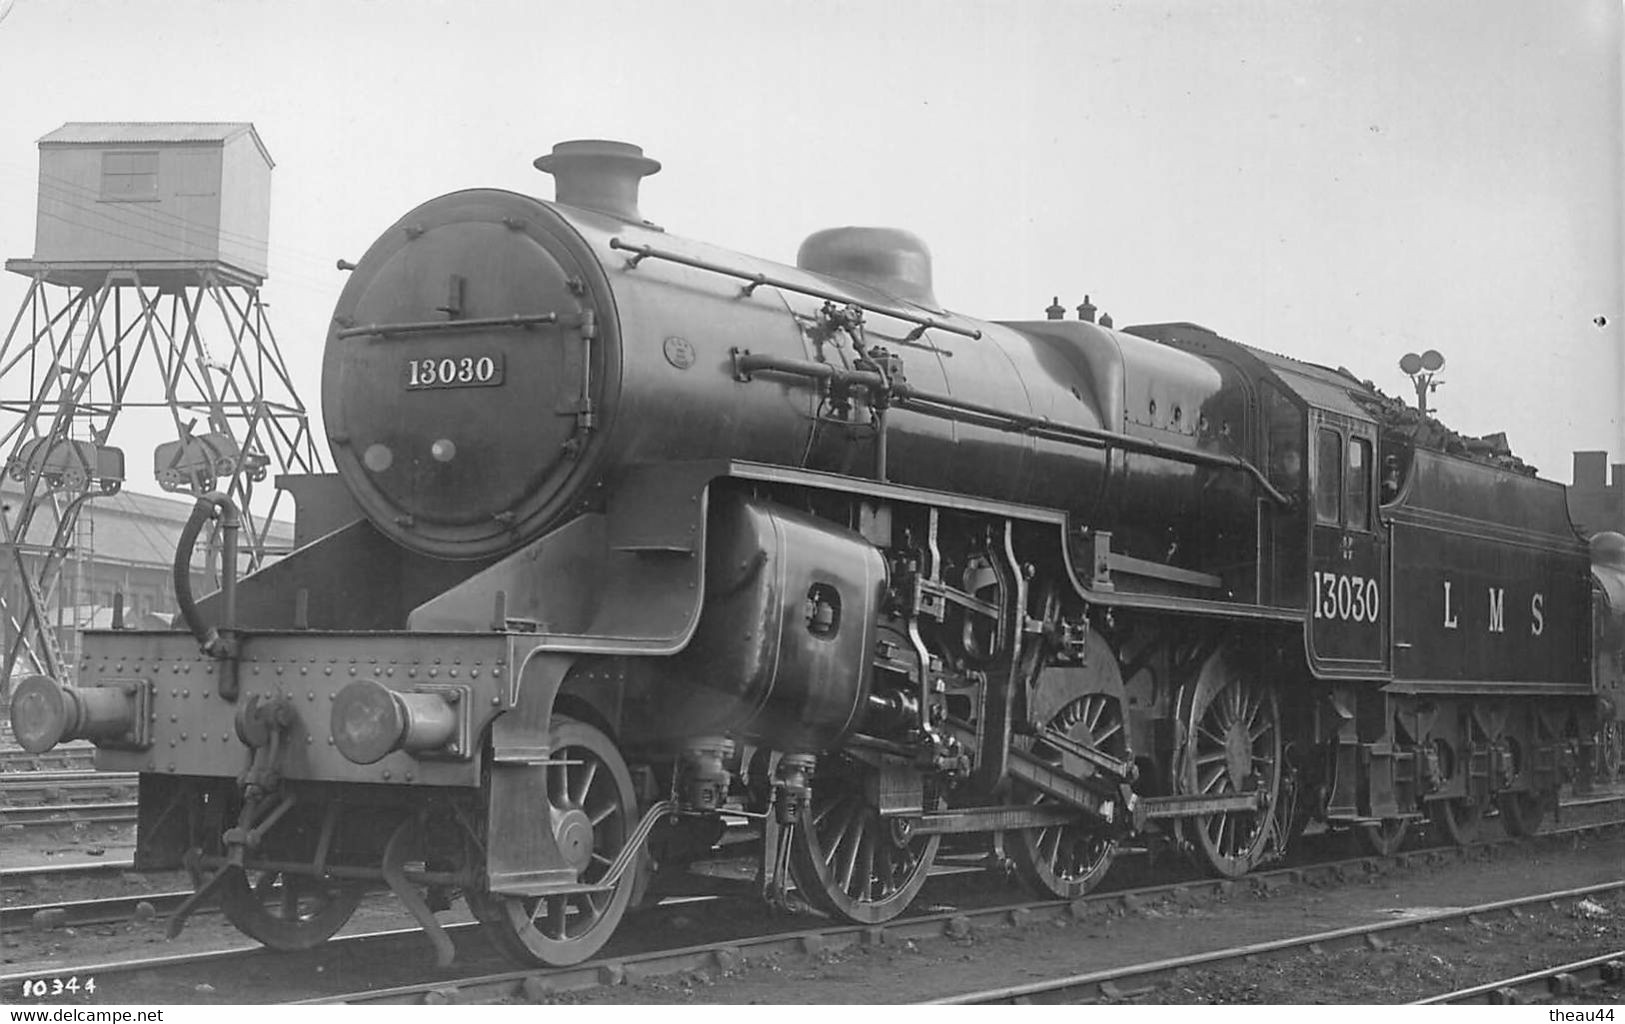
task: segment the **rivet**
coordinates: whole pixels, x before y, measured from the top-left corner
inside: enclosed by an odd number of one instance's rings
[[[183,698],[188,699],[190,698],[190,693],[189,689],[187,689],[182,691]]]
[[[167,765],[167,771],[171,773],[175,772],[176,768],[175,764],[172,762]]]
[[[349,676],[353,677],[357,675],[357,669],[353,666],[349,668],[348,673]]]
[[[392,772],[387,769],[382,771],[382,777],[385,781],[392,779]]]
[[[477,667],[475,667],[470,670],[470,678],[478,678],[480,674],[480,669]]]
[[[332,676],[332,666],[328,666],[324,668],[324,674],[328,676]]]
[[[307,745],[311,745],[313,742],[313,737],[306,735],[306,741]]]
[[[307,699],[310,701],[314,701],[316,698],[314,691],[307,691]]]
[[[179,694],[179,690],[171,689],[171,695],[172,699],[177,698]]]
[[[453,668],[448,671],[448,676],[451,678],[457,678],[459,674],[457,668]]]
[[[276,673],[279,677],[284,674],[284,670],[282,666],[278,665],[276,669]]]
[[[429,678],[434,678],[438,676],[438,669],[430,668],[427,673]]]
[[[172,713],[170,716],[170,720],[173,724],[178,721],[178,717]]]
[[[188,741],[188,733],[182,732],[180,739],[183,741]]]
[[[494,695],[490,700],[490,704],[493,706],[500,706],[500,698]]]
[[[304,666],[300,666],[300,672],[301,676],[308,675],[308,668]]]
[[[330,736],[327,741],[329,746],[335,745],[335,740]]]
[[[385,670],[385,675],[391,678],[394,674],[394,669],[395,668],[391,667]]]

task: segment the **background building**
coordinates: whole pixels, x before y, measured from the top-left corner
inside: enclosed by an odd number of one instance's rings
[[[178,610],[173,589],[173,560],[181,531],[195,503],[189,499],[152,496],[122,491],[113,495],[102,495],[85,502],[79,514],[74,547],[61,571],[57,593],[47,596],[48,617],[65,652],[78,651],[72,623],[81,622],[100,629],[111,625],[114,593],[123,593],[127,625],[142,628],[168,628]],[[37,579],[40,560],[50,546],[57,522],[49,502],[31,522],[23,553]],[[193,593],[201,595],[217,589],[217,576],[201,540],[192,562]],[[4,608],[21,610],[25,605],[22,582],[8,563],[0,567],[0,594],[5,600]],[[293,524],[277,521],[270,524],[275,546],[285,551],[292,545]],[[20,499],[20,486],[7,479],[0,483],[0,504],[10,505]],[[16,635],[16,623],[0,616],[0,640],[9,645]]]

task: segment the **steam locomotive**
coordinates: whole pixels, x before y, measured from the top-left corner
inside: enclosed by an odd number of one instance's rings
[[[660,165],[625,143],[578,140],[535,161],[556,178],[556,202],[485,188],[430,199],[384,233],[352,270],[327,335],[321,403],[337,474],[283,479],[298,500],[297,551],[196,601],[186,571],[198,534],[213,519],[230,547],[238,513],[222,495],[200,497],[177,554],[176,583],[188,631],[87,633],[75,685],[32,676],[13,695],[14,734],[30,751],[91,738],[100,769],[141,773],[137,869],[190,868],[198,889],[171,925],[216,898],[237,928],[276,949],[314,947],[341,927],[368,886],[387,885],[423,925],[443,964],[455,950],[433,914],[459,894],[502,948],[522,963],[571,964],[597,952],[624,916],[730,835],[755,842],[755,891],[855,922],[882,923],[909,906],[945,842],[980,850],[1044,896],[1073,899],[1099,882],[1125,840],[1170,843],[1226,877],[1278,858],[1311,820],[1391,850],[1424,821],[1465,844],[1492,808],[1511,833],[1531,832],[1566,782],[1584,787],[1616,772],[1625,631],[1625,537],[1577,538],[1560,484],[1423,443],[1368,383],[1177,322],[1115,329],[1091,314],[995,324],[951,312],[934,297],[927,249],[903,231],[844,227],[812,235],[791,268],[677,237],[642,218],[637,186]]]

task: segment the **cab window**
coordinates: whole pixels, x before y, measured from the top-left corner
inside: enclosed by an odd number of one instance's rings
[[[1367,439],[1355,437],[1350,439],[1347,450],[1346,495],[1347,500],[1345,522],[1349,528],[1365,531],[1371,530],[1371,484],[1373,463],[1371,442]]]
[[[1340,519],[1342,500],[1342,466],[1343,462],[1342,441],[1340,433],[1334,429],[1321,427],[1317,435],[1317,467],[1315,487],[1315,505],[1317,521],[1336,525]]]

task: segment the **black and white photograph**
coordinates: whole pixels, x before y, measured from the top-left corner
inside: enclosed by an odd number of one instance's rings
[[[1137,1017],[1161,1007],[1535,1005],[1542,1021],[1611,1023],[1625,998],[1625,8],[1618,0],[263,0],[0,0],[0,997],[10,1021],[184,1023],[232,1006],[504,1007],[807,1006],[1083,1004]]]

